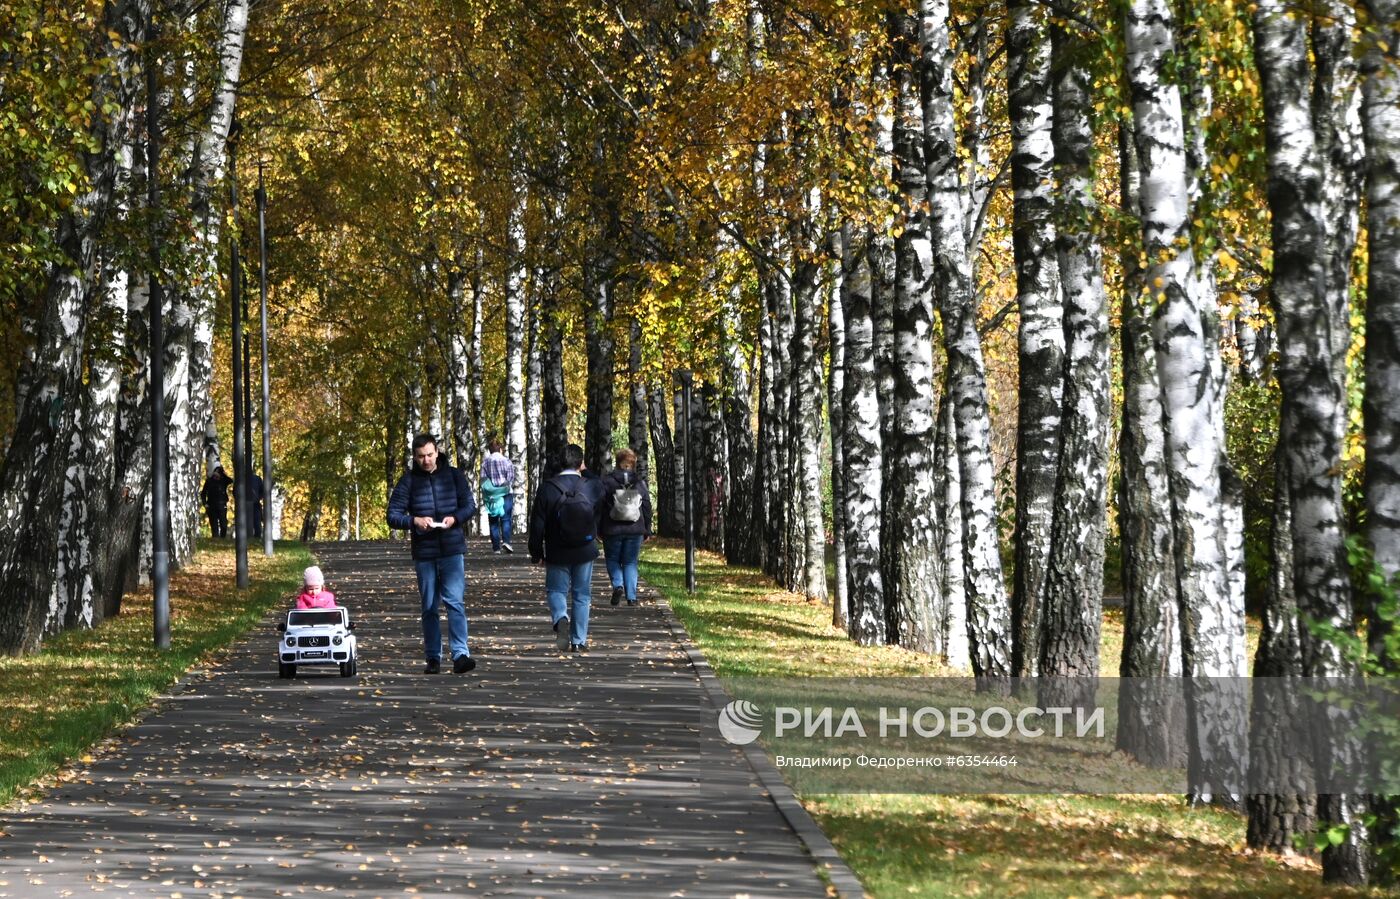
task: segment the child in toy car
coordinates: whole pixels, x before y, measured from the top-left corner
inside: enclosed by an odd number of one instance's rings
[[[334,608],[338,604],[335,595],[324,587],[324,577],[320,568],[314,565],[305,569],[303,588],[297,598],[296,609]]]

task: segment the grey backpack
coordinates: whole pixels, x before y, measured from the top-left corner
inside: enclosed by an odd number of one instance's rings
[[[640,520],[642,513],[642,495],[635,482],[629,478],[627,484],[613,491],[613,504],[610,512],[610,516],[613,521],[632,523]]]

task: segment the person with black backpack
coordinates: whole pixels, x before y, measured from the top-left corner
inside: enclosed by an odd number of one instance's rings
[[[602,480],[582,477],[583,450],[574,443],[565,448],[559,473],[541,484],[534,500],[529,531],[529,549],[532,562],[546,565],[546,592],[556,643],[560,651],[588,652],[588,627],[593,563],[598,554],[597,543],[598,518],[602,499]]]
[[[636,471],[637,453],[630,448],[624,447],[616,452],[616,468],[603,477],[604,497],[600,517],[600,534],[604,543],[604,554],[612,588],[611,605],[617,606],[625,596],[629,606],[637,605],[638,562],[642,543],[651,536],[652,510],[647,485]]]

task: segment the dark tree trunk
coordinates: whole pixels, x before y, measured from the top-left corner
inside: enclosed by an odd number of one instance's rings
[[[299,535],[300,543],[310,543],[316,540],[323,509],[322,496],[320,490],[314,490],[308,501],[308,509],[304,516],[303,523]]]
[[[1366,313],[1365,400],[1366,455],[1365,460],[1366,533],[1378,570],[1390,580],[1400,573],[1400,227],[1395,223],[1400,222],[1400,63],[1393,48],[1400,46],[1400,3],[1374,4],[1372,8],[1391,52],[1387,54],[1379,43],[1367,53],[1362,115],[1368,158],[1367,203],[1369,252]],[[1381,617],[1373,596],[1368,608],[1368,634],[1372,651],[1388,671],[1394,672],[1400,664],[1386,644],[1395,624]]]
[[[754,535],[754,511],[756,504],[755,454],[754,436],[751,423],[751,400],[752,394],[748,364],[740,339],[741,322],[738,317],[737,297],[732,295],[725,308],[724,367],[724,408],[725,430],[729,443],[728,451],[729,473],[726,507],[725,544],[726,559],[730,564],[757,565],[760,554]]]
[[[585,463],[589,470],[601,475],[611,467],[615,370],[615,342],[612,335],[613,303],[613,284],[608,264],[599,259],[585,261],[586,275],[585,285],[589,307],[586,320],[587,376],[586,382],[587,398],[584,441]]]
[[[821,480],[822,399],[821,305],[818,284],[821,272],[816,263],[804,262],[794,267],[794,324],[791,349],[793,375],[789,426],[791,487],[788,514],[792,516],[794,538],[791,546],[793,583],[785,586],[813,600],[826,601],[827,595],[825,556],[826,537],[822,505]]]
[[[650,482],[648,444],[648,409],[645,385],[642,379],[642,337],[640,324],[635,320],[631,323],[629,348],[629,398],[628,439],[629,447],[638,455],[636,468]]]
[[[790,450],[787,413],[791,396],[790,388],[791,366],[789,354],[791,343],[792,320],[791,297],[787,285],[780,274],[769,271],[762,279],[766,311],[760,331],[762,347],[758,446],[759,472],[755,503],[760,512],[761,529],[756,529],[754,535],[760,547],[760,561],[764,571],[784,585],[792,583],[790,575],[791,548],[788,516],[790,493],[788,461]]]
[[[544,313],[542,325],[545,341],[545,350],[542,362],[543,449],[542,477],[547,478],[558,472],[561,465],[564,451],[568,444],[567,425],[568,410],[564,384],[562,336],[556,318],[557,310],[549,308]]]
[[[653,460],[652,471],[657,503],[652,525],[657,534],[668,537],[682,536],[677,525],[677,510],[680,498],[676,478],[676,465],[674,444],[666,408],[667,404],[664,389],[655,386],[649,393],[649,421]]]
[[[693,507],[695,514],[697,546],[718,553],[724,553],[724,523],[727,515],[726,504],[728,475],[726,462],[727,448],[721,393],[712,385],[706,384],[692,391],[692,406],[691,419],[696,431],[692,437],[692,449],[695,455],[695,471],[692,485],[694,490]]]
[[[1280,448],[1275,451],[1275,484],[1270,542],[1271,574],[1268,593],[1261,615],[1261,632],[1253,670],[1254,701],[1250,722],[1251,769],[1258,784],[1277,778],[1303,788],[1285,793],[1251,793],[1246,796],[1247,846],[1290,855],[1296,852],[1295,837],[1310,834],[1316,826],[1316,805],[1308,735],[1293,725],[1302,711],[1288,694],[1267,688],[1268,679],[1297,678],[1303,674],[1301,634],[1293,572],[1292,526],[1285,453]]]

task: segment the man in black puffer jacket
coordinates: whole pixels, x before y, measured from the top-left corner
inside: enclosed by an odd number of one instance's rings
[[[557,646],[562,651],[587,652],[592,570],[597,554],[597,518],[603,497],[600,480],[583,476],[583,451],[576,444],[569,444],[563,453],[560,472],[540,485],[534,501],[529,531],[529,549],[532,562],[546,565],[546,593]]]
[[[391,494],[386,519],[391,528],[411,531],[411,546],[422,604],[423,628],[428,674],[439,673],[442,647],[440,608],[446,605],[449,630],[449,642],[455,673],[464,673],[476,667],[468,648],[468,622],[464,605],[466,543],[463,527],[476,510],[474,495],[463,473],[439,458],[434,436],[423,434],[413,438],[413,468],[402,476]]]

